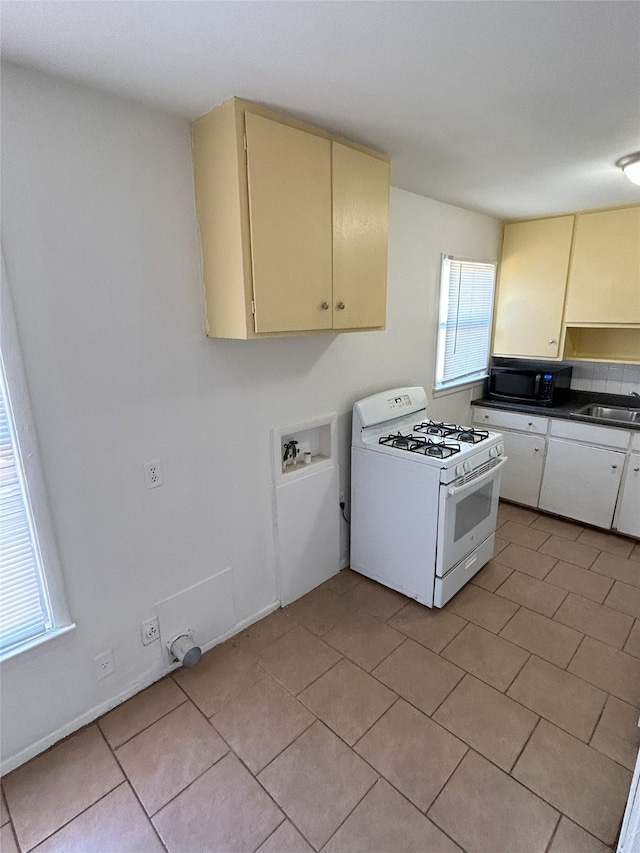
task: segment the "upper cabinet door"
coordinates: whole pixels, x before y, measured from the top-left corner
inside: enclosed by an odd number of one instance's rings
[[[252,258],[256,332],[279,332],[328,329],[332,324],[332,215],[331,192],[331,141],[251,113],[245,113],[250,234]]]
[[[341,144],[333,142],[333,156],[333,325],[335,329],[384,328],[386,315],[387,258],[389,195],[389,163]]]
[[[573,215],[509,224],[505,225],[496,304],[493,351],[494,355],[557,358],[559,354],[564,302],[574,221]]]
[[[566,323],[624,324],[640,322],[640,206],[582,214],[578,216],[571,269],[569,277],[566,312]]]

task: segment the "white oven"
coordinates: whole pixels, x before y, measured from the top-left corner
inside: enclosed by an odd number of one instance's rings
[[[442,606],[492,557],[497,513],[501,470],[506,461],[500,434],[457,425],[440,423],[427,418],[427,400],[424,388],[397,388],[356,402],[353,415],[352,444],[351,568],[430,606]]]

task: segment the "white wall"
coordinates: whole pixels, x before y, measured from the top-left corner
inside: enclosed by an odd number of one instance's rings
[[[143,648],[138,631],[160,600],[231,566],[237,624],[255,617],[276,601],[274,540],[272,528],[270,428],[336,410],[340,413],[339,450],[343,487],[347,491],[351,406],[359,397],[400,384],[423,384],[432,389],[440,252],[489,259],[497,256],[499,225],[496,220],[392,189],[387,330],[383,332],[245,342],[208,339],[204,336],[188,125],[183,120],[98,92],[10,66],[4,69],[2,83],[2,182],[3,248],[14,302],[37,431],[75,632],[6,662],[2,667],[2,751],[4,772],[164,673],[158,642]],[[468,421],[470,390],[437,399],[433,414]],[[166,484],[160,489],[145,490],[142,462],[160,458]],[[117,671],[97,684],[92,659],[112,647]],[[348,555],[347,529],[343,522],[342,553]]]

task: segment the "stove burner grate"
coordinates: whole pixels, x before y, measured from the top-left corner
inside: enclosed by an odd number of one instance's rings
[[[414,425],[414,430],[421,433],[447,438],[452,438],[465,443],[472,444],[476,444],[483,441],[489,437],[489,432],[459,425],[432,421]]]
[[[463,442],[472,444],[476,444],[489,438],[489,432],[472,428],[462,428],[456,437]]]
[[[405,435],[398,433],[384,436],[379,439],[379,443],[388,446],[427,456],[444,459],[460,452],[461,449],[459,443],[449,442],[436,442],[429,438],[421,436]]]
[[[448,424],[440,422],[428,421],[414,426],[414,430],[430,435],[445,437],[454,436],[459,430],[461,428],[454,424]]]

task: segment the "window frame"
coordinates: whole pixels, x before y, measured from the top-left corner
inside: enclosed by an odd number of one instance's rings
[[[441,256],[435,350],[434,379],[433,383],[434,395],[442,395],[458,391],[480,383],[488,376],[488,370],[491,353],[491,348],[497,280],[497,261],[466,258],[449,254],[444,252]],[[444,364],[446,345],[446,325],[448,310],[449,285],[450,281],[447,276],[445,288],[445,265],[446,261],[467,264],[492,266],[494,271],[493,284],[489,309],[489,321],[487,325],[487,350],[486,363],[483,368],[470,374],[461,375],[446,381],[438,378],[444,371]]]
[[[64,581],[39,453],[19,338],[3,253],[0,247],[0,339],[2,343],[2,358],[8,398],[5,402],[12,417],[17,445],[14,449],[24,476],[32,522],[36,538],[35,546],[40,555],[50,609],[51,625],[48,629],[0,652],[0,663],[42,644],[76,628],[70,616]]]

